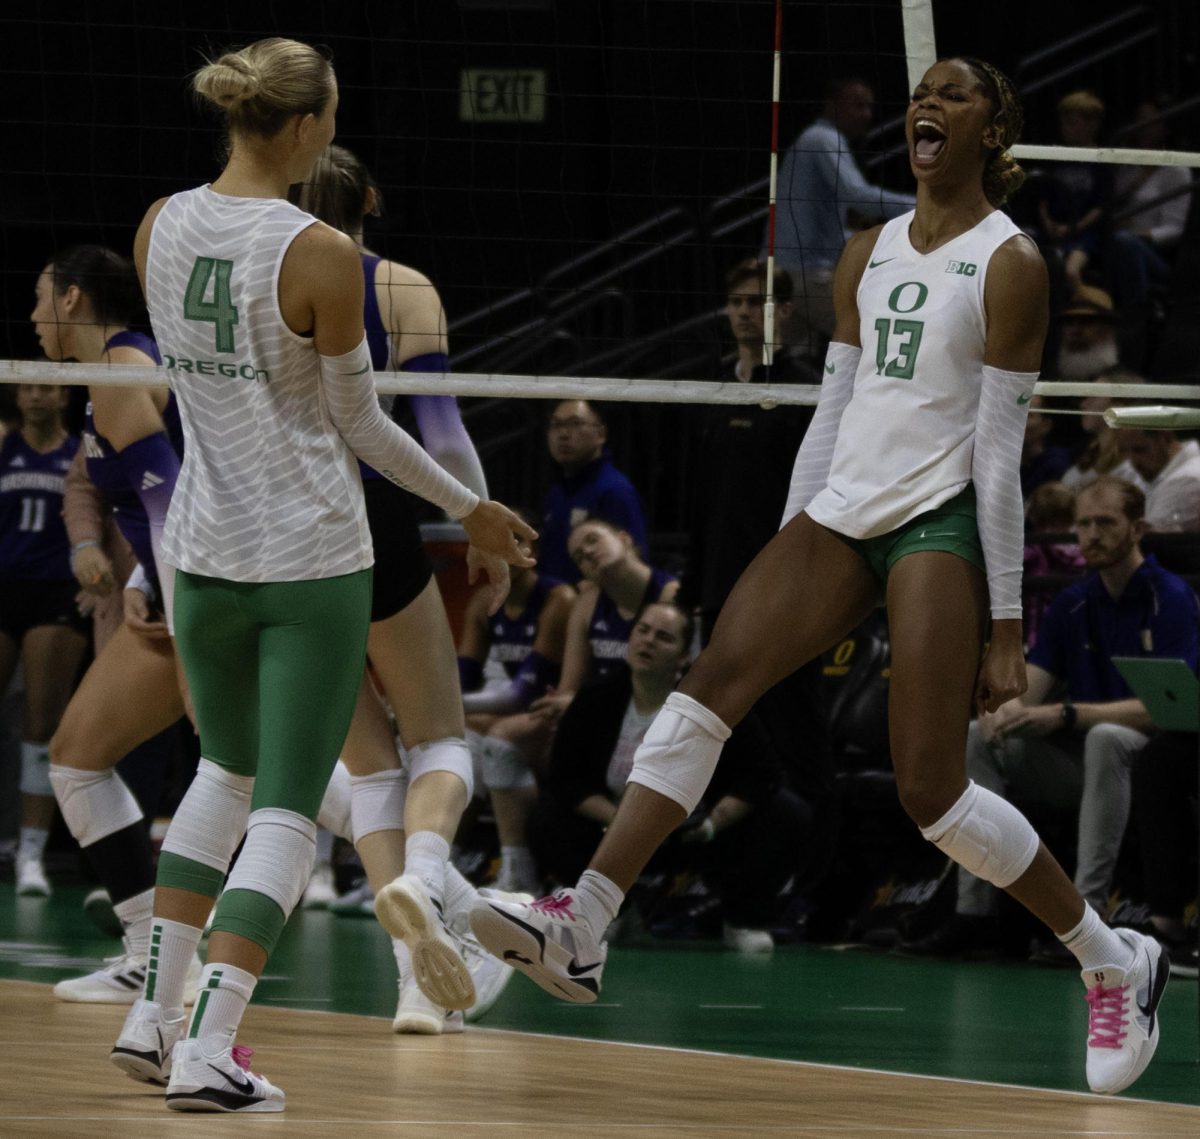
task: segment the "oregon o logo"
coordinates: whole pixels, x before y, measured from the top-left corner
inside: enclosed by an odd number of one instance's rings
[[[920,282],[906,282],[899,285],[893,290],[888,299],[888,306],[893,312],[902,313],[910,313],[916,311],[922,307],[928,297],[928,288]],[[908,307],[901,307],[901,302],[907,289],[916,289],[915,302]]]
[[[835,650],[833,658],[833,663],[840,666],[847,664],[854,655],[855,643],[854,639],[847,639],[840,643]]]

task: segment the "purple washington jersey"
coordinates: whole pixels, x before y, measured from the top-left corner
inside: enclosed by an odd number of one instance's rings
[[[515,677],[522,663],[532,650],[536,638],[538,621],[548,594],[556,587],[562,584],[557,578],[539,574],[522,611],[516,618],[509,618],[502,607],[490,620],[489,627],[491,639],[489,658],[502,664],[509,679]]]
[[[29,445],[19,431],[12,431],[0,445],[0,576],[10,579],[62,581],[71,579],[70,547],[62,517],[65,476],[80,443],[79,437],[71,435],[56,450],[42,454]]]
[[[626,667],[629,637],[637,620],[637,614],[631,619],[622,618],[615,602],[601,590],[588,629],[588,638],[592,651],[593,662],[589,678],[593,679],[607,675],[616,668]],[[675,576],[660,569],[653,569],[638,612],[647,605],[658,600],[668,584],[677,580]]]

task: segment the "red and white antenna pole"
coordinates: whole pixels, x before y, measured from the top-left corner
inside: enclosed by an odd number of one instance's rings
[[[776,202],[779,135],[779,116],[782,38],[782,0],[775,0],[774,51],[772,93],[772,116],[770,166],[768,198],[767,252],[766,278],[764,296],[763,323],[764,335],[762,360],[765,367],[769,367],[773,361],[775,332],[774,272],[776,229]]]

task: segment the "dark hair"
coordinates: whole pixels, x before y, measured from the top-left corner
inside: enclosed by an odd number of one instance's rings
[[[1023,108],[1011,81],[993,65],[974,57],[960,56],[955,57],[969,68],[982,87],[986,96],[995,108],[992,124],[998,136],[998,143],[989,156],[983,174],[983,189],[988,201],[995,207],[1003,205],[1025,182],[1025,173],[1010,152],[1010,148],[1019,140],[1024,122]]]
[[[730,295],[737,291],[738,287],[749,280],[757,280],[765,296],[767,276],[766,266],[754,259],[737,263],[725,278],[726,294]],[[776,266],[773,277],[774,287],[773,294],[776,301],[783,303],[792,301],[793,295],[793,283],[790,274],[783,269]]]
[[[369,216],[380,216],[382,212],[382,198],[375,180],[366,166],[352,151],[337,145],[330,145],[317,161],[307,181],[289,188],[289,200],[328,225],[346,233],[359,230],[368,211],[365,207],[368,192],[374,190],[375,202]]]
[[[193,88],[198,96],[225,112],[230,131],[242,131],[268,138],[277,134],[293,115],[322,114],[333,92],[334,71],[326,55],[310,45],[279,36],[254,42],[243,48],[226,52],[210,61],[193,76]]]
[[[550,418],[552,418],[555,410],[564,403],[571,403],[580,402],[584,403],[601,426],[607,427],[607,420],[601,408],[601,404],[597,401],[572,397],[568,397],[556,401],[553,406],[550,412]]]
[[[56,253],[47,261],[46,270],[51,276],[54,295],[61,296],[73,285],[88,297],[97,321],[109,325],[128,325],[139,319],[143,310],[142,294],[134,265],[130,260],[103,246],[92,244],[81,244]]]
[[[689,651],[695,631],[695,619],[692,613],[678,605],[673,601],[665,601],[660,599],[646,602],[638,612],[635,623],[649,607],[654,606],[663,607],[678,615],[681,621],[681,638],[684,651]]]
[[[1098,491],[1111,490],[1120,498],[1123,512],[1129,521],[1134,522],[1142,520],[1145,514],[1145,495],[1141,488],[1126,480],[1112,475],[1103,475],[1078,490],[1077,501],[1085,495]]]

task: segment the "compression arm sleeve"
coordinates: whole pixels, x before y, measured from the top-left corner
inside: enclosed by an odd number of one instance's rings
[[[829,474],[842,415],[852,396],[855,376],[862,353],[862,349],[834,341],[830,343],[827,353],[821,391],[816,410],[799,449],[794,466],[781,528],[804,509],[825,485]]]
[[[1018,475],[1027,414],[1038,373],[1013,373],[984,364],[971,470],[977,498],[977,522],[987,573],[992,618],[997,619],[1018,619],[1022,616],[1021,585],[1024,533],[1024,504]]]
[[[174,570],[162,560],[162,537],[171,497],[180,468],[179,460],[165,432],[158,432],[135,441],[119,452],[126,476],[136,492],[148,518],[151,547],[162,595],[161,601],[168,626],[173,630],[173,596]]]
[[[487,498],[486,480],[480,459],[465,426],[455,396],[410,396],[410,401],[425,449],[439,464],[482,498]],[[428,353],[403,361],[399,370],[408,372],[441,373],[451,370],[445,353]]]
[[[530,652],[521,665],[517,673],[508,684],[463,694],[464,710],[468,713],[508,714],[523,710],[537,697],[543,694],[552,683],[559,667],[538,652]]]
[[[453,518],[460,519],[474,511],[480,498],[442,468],[421,448],[417,442],[384,414],[376,397],[368,345],[365,336],[356,349],[338,357],[320,356],[321,380],[331,419],[345,442],[358,457],[392,481],[438,506]]]

